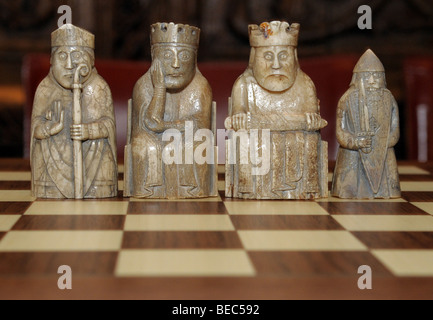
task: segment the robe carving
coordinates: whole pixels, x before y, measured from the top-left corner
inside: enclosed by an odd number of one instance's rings
[[[235,164],[228,164],[226,174],[226,196],[249,199],[306,199],[327,197],[327,143],[321,140],[320,131],[306,131],[306,113],[319,113],[319,107],[314,84],[305,73],[298,69],[296,80],[291,88],[282,92],[272,92],[262,88],[254,77],[250,67],[237,79],[232,92],[232,109],[230,117],[240,112],[247,112],[249,116],[249,134],[255,129],[262,130],[270,130],[270,140],[268,144],[263,139],[263,132],[258,143],[258,154],[263,156],[263,152],[268,152],[270,161],[270,171],[263,175],[252,175],[252,169],[255,165],[251,162],[247,164],[242,163],[240,157],[240,148],[249,149],[254,148],[252,142],[239,139],[230,139],[227,145],[227,154],[236,154]],[[240,133],[231,133],[233,137]],[[227,159],[228,163],[234,160]]]
[[[125,173],[125,196],[132,196],[138,198],[162,198],[175,199],[208,197],[217,195],[217,189],[216,162],[200,164],[196,163],[192,154],[203,142],[194,141],[191,145],[185,145],[187,130],[181,131],[181,141],[163,141],[163,132],[155,132],[147,127],[145,121],[146,112],[153,98],[154,90],[150,70],[137,83],[134,88],[132,102],[131,129],[131,140],[125,150],[125,161],[128,172]],[[211,129],[212,115],[212,92],[209,84],[197,68],[194,78],[186,88],[175,92],[166,91],[166,100],[163,120],[167,122],[180,121],[186,124],[188,121],[193,134],[189,141],[194,140],[195,133],[200,129]],[[180,155],[181,157],[177,163],[168,164],[162,159],[165,152],[168,156]],[[216,148],[212,141],[212,154]],[[209,156],[215,159],[216,153]],[[189,154],[185,155],[186,150]]]
[[[368,92],[364,101],[359,89],[353,84],[340,101],[337,112],[337,139],[340,145],[337,156],[336,164],[331,192],[333,196],[344,198],[370,199],[375,198],[398,198],[401,194],[396,158],[394,148],[399,139],[399,123],[398,106],[390,91],[386,89],[380,89],[376,91]],[[359,105],[368,105],[368,124],[373,133],[372,138],[371,151],[367,153],[362,150],[358,150],[355,143],[358,133],[362,131],[361,124],[366,119],[361,115]]]
[[[31,144],[32,188],[32,195],[39,198],[74,198],[73,141],[70,134],[70,126],[72,125],[73,91],[65,89],[58,84],[51,73],[41,82],[36,92],[32,115]],[[88,130],[95,132],[106,132],[106,137],[82,142],[84,174],[84,198],[100,198],[113,197],[117,195],[117,162],[115,118],[112,98],[110,90],[106,82],[93,69],[92,74],[83,86],[81,98],[82,114],[82,123],[90,125]],[[54,104],[59,101],[64,112],[64,128],[60,133],[45,139],[36,139],[34,130],[47,122],[47,113],[53,110]]]

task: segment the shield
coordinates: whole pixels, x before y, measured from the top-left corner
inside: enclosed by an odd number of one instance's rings
[[[391,102],[386,92],[383,92],[383,99],[373,104],[368,106],[368,110],[377,109],[376,115],[379,116],[373,117],[370,112],[369,121],[372,134],[372,144],[370,152],[365,152],[365,150],[359,150],[360,156],[369,182],[374,193],[378,193],[382,179],[387,153],[391,122]]]

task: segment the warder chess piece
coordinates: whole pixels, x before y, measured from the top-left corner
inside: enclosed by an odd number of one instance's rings
[[[130,102],[128,140],[125,150],[125,188],[124,195],[139,198],[185,199],[217,196],[217,154],[215,142],[216,106],[212,101],[212,91],[208,82],[197,68],[197,55],[199,44],[200,29],[188,25],[169,23],[157,23],[151,26],[151,41],[152,63],[150,70],[136,83],[133,92],[132,102]]]
[[[286,22],[275,21],[249,26],[249,35],[251,47],[250,61],[247,69],[235,82],[229,102],[229,116],[226,120],[226,129],[231,130],[226,146],[226,197],[253,199],[313,199],[328,197],[327,175],[328,165],[327,142],[322,141],[320,131],[328,123],[320,117],[319,102],[313,82],[300,68],[297,55],[297,48],[300,25],[295,23],[290,25]]]
[[[115,116],[110,88],[102,77],[98,75],[94,65],[94,35],[70,24],[65,24],[51,34],[51,67],[48,76],[40,83],[35,95],[32,114],[31,147],[32,195],[39,198],[73,198],[77,199],[113,197],[117,195],[117,166]]]
[[[392,94],[386,87],[386,79],[384,66],[372,50],[367,50],[356,65],[350,87],[340,100],[337,112],[337,125],[336,132],[338,141],[340,145],[337,157],[331,192],[332,196],[351,199],[398,198],[401,194],[397,164],[394,148],[399,139],[399,116],[397,104]]]

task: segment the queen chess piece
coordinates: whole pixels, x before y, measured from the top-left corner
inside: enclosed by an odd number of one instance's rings
[[[151,26],[152,67],[135,85],[129,111],[128,140],[125,150],[125,187],[124,196],[140,198],[175,199],[200,198],[217,196],[217,152],[215,142],[215,105],[212,101],[212,91],[208,82],[197,67],[197,56],[199,44],[200,29],[188,25],[169,23],[157,23]],[[203,144],[197,135],[207,135],[207,147],[203,149]],[[203,154],[207,161],[201,161]]]

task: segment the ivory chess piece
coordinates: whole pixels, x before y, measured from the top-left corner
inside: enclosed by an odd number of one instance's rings
[[[328,165],[327,142],[321,140],[320,130],[328,124],[320,115],[319,102],[313,82],[300,68],[297,55],[297,48],[300,25],[295,23],[290,25],[286,22],[274,21],[259,25],[249,25],[249,35],[251,50],[249,65],[245,72],[235,82],[229,102],[229,116],[226,120],[226,129],[232,130],[227,144],[226,175],[226,197],[252,199],[316,199],[328,196],[327,175]]]
[[[49,74],[39,85],[35,95],[32,113],[31,146],[32,194],[38,198],[52,198],[56,199],[69,198],[81,199],[86,198],[104,198],[117,196],[117,164],[115,118],[112,98],[110,88],[94,67],[94,35],[71,24],[65,24],[51,34],[51,66]]]
[[[151,40],[152,64],[150,69],[135,85],[129,113],[129,135],[125,153],[125,188],[124,195],[139,198],[183,199],[217,196],[217,169],[215,137],[215,105],[212,101],[212,91],[208,82],[197,67],[197,54],[199,45],[200,29],[188,25],[169,23],[157,23],[151,26]]]
[[[399,117],[398,106],[392,94],[386,87],[385,69],[378,57],[371,50],[367,50],[355,66],[352,81],[348,90],[340,100],[337,112],[337,125],[336,132],[338,141],[340,145],[337,157],[332,186],[331,194],[336,197],[352,199],[397,198],[401,196],[400,184],[394,147],[399,139]]]

